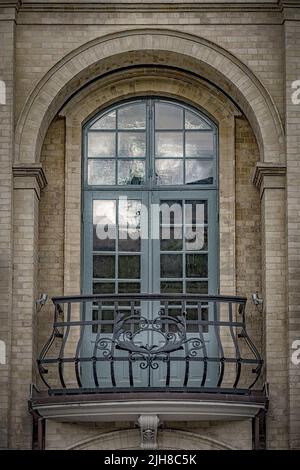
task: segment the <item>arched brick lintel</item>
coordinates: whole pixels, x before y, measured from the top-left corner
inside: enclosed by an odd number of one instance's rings
[[[45,134],[51,121],[58,111],[75,91],[91,79],[90,69],[96,66],[99,76],[108,70],[101,66],[108,58],[121,57],[136,51],[141,53],[140,58],[151,55],[153,64],[158,59],[160,55],[165,57],[165,65],[174,66],[182,65],[183,69],[193,72],[192,67],[198,68],[203,78],[207,78],[220,88],[224,90],[241,109],[247,117],[255,133],[260,150],[260,160],[268,162],[284,162],[283,127],[276,107],[271,97],[262,84],[249,68],[230,53],[211,42],[196,36],[168,30],[143,29],[127,31],[117,34],[111,34],[92,41],[80,47],[66,56],[53,67],[42,79],[32,92],[24,107],[16,128],[16,142],[15,163],[26,163],[39,162],[41,148]],[[119,61],[112,61],[112,68],[117,68]],[[131,62],[131,65],[141,65],[141,61],[135,64]]]

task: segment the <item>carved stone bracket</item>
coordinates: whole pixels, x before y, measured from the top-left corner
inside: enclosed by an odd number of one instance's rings
[[[260,191],[261,198],[265,189],[285,189],[286,166],[285,164],[281,164],[270,162],[258,162],[255,168],[252,180],[253,183]]]
[[[45,188],[47,184],[47,180],[41,164],[31,164],[29,165],[19,164],[13,166],[14,185],[14,189],[34,189],[36,192],[38,198],[40,198],[40,192]]]
[[[138,422],[140,428],[141,436],[141,441],[140,445],[141,449],[146,450],[151,450],[157,448],[157,431],[159,423],[159,418],[155,415],[140,415]]]

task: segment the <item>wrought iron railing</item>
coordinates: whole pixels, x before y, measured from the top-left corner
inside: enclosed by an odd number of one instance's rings
[[[237,393],[253,388],[260,376],[263,362],[257,349],[247,333],[245,314],[246,299],[241,297],[198,295],[192,294],[117,294],[113,295],[101,295],[58,297],[52,299],[55,307],[52,334],[42,350],[37,362],[41,378],[51,393],[92,392],[111,390],[115,391],[127,389],[144,390],[191,390],[220,391]]]

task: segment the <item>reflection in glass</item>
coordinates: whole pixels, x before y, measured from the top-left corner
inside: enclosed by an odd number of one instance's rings
[[[145,133],[118,132],[118,156],[123,157],[140,158],[145,157],[146,149],[145,137]]]
[[[93,255],[93,277],[96,278],[114,278],[115,274],[115,256],[113,255]]]
[[[156,184],[161,185],[168,185],[183,184],[183,161],[173,160],[167,159],[169,160],[158,160],[155,162],[156,176]]]
[[[121,255],[119,257],[119,278],[122,279],[133,279],[140,278],[140,256],[130,255],[131,256]]]
[[[88,185],[115,185],[115,161],[111,160],[88,160]]]
[[[182,276],[182,255],[161,254],[161,277],[164,278],[181,278]]]
[[[129,227],[139,228],[140,226],[141,215],[142,205],[140,200],[123,199],[119,201],[119,226],[124,227],[131,226]]]
[[[195,114],[189,111],[185,111],[185,129],[210,129],[210,127],[205,121]]]
[[[167,157],[176,158],[183,158],[183,134],[180,132],[156,132],[155,137],[155,156],[161,158]]]
[[[186,160],[185,165],[186,163],[186,184],[213,184],[213,161],[190,160]]]
[[[189,277],[195,277],[206,278],[208,274],[208,261],[207,254],[187,254],[186,257],[186,276]]]
[[[116,223],[116,201],[114,200],[94,200],[93,203],[93,224],[108,224],[115,225]]]
[[[143,103],[139,104],[132,104],[125,107],[121,107],[118,111],[118,129],[145,129],[146,125],[146,105]]]
[[[187,131],[185,135],[185,154],[187,158],[190,157],[209,156],[207,157],[213,156],[214,150],[214,134],[211,132],[189,132]]]
[[[115,133],[111,132],[88,132],[88,158],[115,158]]]
[[[102,225],[98,224],[93,226],[93,251],[115,251],[115,244],[116,246],[115,239],[116,227],[108,227],[108,225]]]
[[[155,103],[155,125],[156,129],[183,129],[183,109],[175,105],[163,103]]]
[[[145,162],[137,160],[127,160],[123,161],[119,160],[118,163],[118,185],[142,185],[145,181]]]
[[[116,125],[116,111],[112,111],[96,121],[96,122],[89,128],[94,130],[97,129],[115,129]]]

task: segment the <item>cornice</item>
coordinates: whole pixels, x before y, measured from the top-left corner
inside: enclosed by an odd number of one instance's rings
[[[17,10],[19,10],[22,5],[22,1],[20,0],[0,0],[0,9],[6,8],[4,9],[13,8],[14,8]]]
[[[46,187],[47,183],[47,180],[43,169],[41,165],[39,164],[32,164],[28,165],[24,164],[13,165],[13,176],[16,178],[35,178],[36,181],[40,190],[42,190]]]
[[[239,12],[243,13],[252,12],[281,12],[282,8],[279,2],[275,0],[271,3],[267,2],[258,3],[254,1],[246,4],[242,2],[235,3],[221,2],[208,3],[204,2],[156,2],[106,2],[100,3],[97,1],[82,2],[78,1],[67,2],[49,1],[45,2],[41,1],[36,2],[30,1],[21,4],[21,11],[32,12],[44,11],[45,12],[110,12],[163,12]]]
[[[265,178],[268,177],[276,178],[277,177],[285,177],[286,173],[286,164],[281,164],[270,162],[258,162],[255,168],[252,180],[253,184],[261,191]]]

